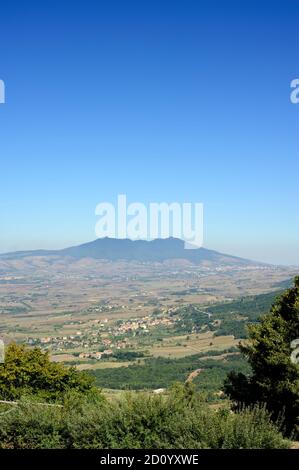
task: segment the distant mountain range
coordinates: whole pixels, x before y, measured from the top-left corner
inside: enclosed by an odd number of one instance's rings
[[[184,241],[176,238],[157,239],[150,241],[139,240],[135,241],[128,239],[101,238],[94,241],[79,245],[59,250],[45,250],[23,251],[8,253],[0,255],[0,260],[11,260],[22,259],[28,257],[54,256],[65,257],[76,259],[88,258],[115,261],[123,260],[127,261],[148,262],[164,262],[170,260],[184,260],[193,264],[211,263],[216,264],[239,265],[244,265],[259,264],[259,263],[204,248],[188,249],[184,249]]]

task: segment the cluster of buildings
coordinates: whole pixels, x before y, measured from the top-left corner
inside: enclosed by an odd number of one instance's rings
[[[134,332],[138,330],[143,330],[144,332],[148,332],[150,328],[159,326],[163,325],[166,326],[170,326],[173,322],[173,318],[163,317],[154,317],[149,315],[135,320],[129,320],[124,322],[117,326],[116,330],[116,334],[122,334]]]
[[[99,360],[101,359],[103,355],[108,356],[113,354],[113,350],[109,349],[108,349],[101,352],[96,352],[84,353],[80,353],[78,357],[81,359],[94,359]]]
[[[106,338],[102,338],[99,333],[92,332],[92,333],[77,331],[75,335],[66,336],[60,337],[52,337],[48,336],[39,338],[27,338],[27,344],[34,346],[40,346],[45,349],[49,349],[61,351],[67,349],[87,348],[94,345],[101,347],[121,349],[127,347],[127,341],[126,339],[115,341],[114,342],[110,339]]]
[[[49,349],[60,352],[72,349],[81,351],[78,358],[84,358],[100,360],[104,356],[112,355],[114,350],[120,350],[130,347],[128,336],[134,337],[139,332],[148,333],[150,329],[161,326],[171,326],[177,319],[173,319],[173,311],[165,309],[165,311],[160,311],[158,315],[154,314],[149,315],[139,318],[121,321],[114,324],[108,324],[108,319],[100,320],[93,320],[93,326],[88,330],[79,330],[70,335],[56,337],[46,336],[38,338],[27,338],[27,344],[34,346],[39,346],[45,349]],[[89,352],[93,349],[97,349],[97,352]],[[86,349],[90,350],[87,353]]]

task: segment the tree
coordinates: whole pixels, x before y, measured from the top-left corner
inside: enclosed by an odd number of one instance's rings
[[[249,405],[260,402],[265,404],[275,420],[283,412],[285,428],[288,433],[298,428],[299,408],[299,364],[291,358],[295,339],[299,339],[299,275],[294,279],[294,287],[290,288],[277,298],[269,313],[264,316],[258,324],[249,326],[249,341],[245,344],[238,346],[249,362],[252,369],[252,376],[246,376],[242,374],[230,373],[225,381],[224,388],[227,395],[236,402],[238,408],[241,404]]]
[[[0,399],[5,400],[13,400],[18,399],[24,395],[32,394],[51,399],[61,398],[64,393],[70,390],[86,393],[93,390],[93,378],[88,374],[78,371],[73,367],[67,367],[62,364],[51,362],[48,353],[42,351],[38,348],[29,349],[24,346],[15,344],[11,344],[6,348],[5,363],[0,365]]]

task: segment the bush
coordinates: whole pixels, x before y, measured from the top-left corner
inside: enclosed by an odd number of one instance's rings
[[[24,402],[1,415],[0,447],[7,448],[144,448],[148,449],[181,448],[282,448],[290,447],[288,441],[284,440],[278,428],[270,419],[268,412],[263,408],[244,409],[234,413],[224,407],[217,411],[212,410],[203,402],[200,394],[194,391],[193,385],[183,385],[176,385],[166,394],[157,395],[146,393],[125,393],[118,399],[104,401],[97,396],[83,399],[81,394],[69,394],[64,397],[63,407],[48,407]]]

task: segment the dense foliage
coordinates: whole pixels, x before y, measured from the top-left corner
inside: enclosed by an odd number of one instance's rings
[[[149,449],[182,448],[284,448],[289,446],[288,441],[284,440],[276,425],[272,423],[268,414],[263,407],[232,413],[228,409],[212,410],[201,399],[200,395],[189,385],[173,387],[167,395],[156,395],[145,393],[125,393],[118,399],[104,401],[79,399],[72,395],[64,397],[63,407],[41,407],[33,403],[22,403],[1,416],[0,439],[0,448],[138,448]]]
[[[286,431],[290,432],[299,425],[299,364],[291,362],[291,342],[299,338],[299,275],[295,280],[294,286],[281,295],[274,303],[269,313],[262,318],[259,324],[253,325],[249,328],[250,336],[250,343],[240,346],[241,351],[249,361],[253,372],[250,376],[235,372],[230,374],[225,385],[225,389],[228,395],[239,404],[242,403],[249,404],[261,402],[265,403],[275,418],[284,412]]]
[[[180,334],[196,332],[200,332],[203,327],[212,330],[213,328],[213,320],[209,318],[207,312],[203,311],[196,305],[191,304],[186,306],[182,306],[177,312],[172,314],[174,316],[179,315],[180,319],[175,325],[173,329],[174,334]]]
[[[38,348],[28,349],[23,346],[15,344],[11,344],[6,348],[5,363],[0,365],[0,396],[1,400],[16,400],[22,396],[34,394],[49,399],[56,399],[69,390],[76,390],[82,393],[86,393],[93,390],[93,380],[90,375],[79,371],[72,367],[67,367],[62,364],[51,362],[48,353],[42,351]]]
[[[283,291],[276,291],[270,293],[244,297],[233,301],[223,303],[209,307],[208,311],[211,313],[211,318],[220,320],[221,322],[219,327],[214,328],[214,332],[215,336],[232,335],[236,338],[243,339],[248,338],[248,325],[254,323],[258,323],[262,315],[266,313],[270,308],[275,299]]]
[[[214,318],[226,319],[228,315],[233,314],[241,315],[244,319],[245,316],[249,321],[256,321],[261,315],[266,313],[271,307],[276,297],[282,293],[280,289],[279,291],[272,292],[265,294],[261,294],[253,296],[249,296],[243,297],[239,299],[228,302],[217,304],[219,305],[210,306],[208,310],[212,314]]]
[[[209,394],[210,400],[215,393],[221,389],[224,380],[228,372],[232,369],[241,372],[246,373],[251,370],[246,361],[233,348],[228,350],[236,353],[227,356],[225,360],[216,360],[223,352],[218,352],[212,351],[184,357],[176,359],[170,359],[160,357],[147,359],[144,364],[133,364],[128,367],[124,367],[95,370],[91,373],[95,376],[97,385],[104,388],[119,389],[128,389],[137,390],[148,389],[167,388],[176,381],[185,382],[191,372],[197,369],[202,369],[195,382],[199,390],[203,390]],[[208,358],[215,355],[216,359]]]
[[[246,338],[248,335],[247,328],[247,324],[246,320],[242,319],[233,319],[227,318],[229,319],[222,320],[220,327],[214,333],[215,336],[220,336],[233,335],[235,338],[242,339]]]

